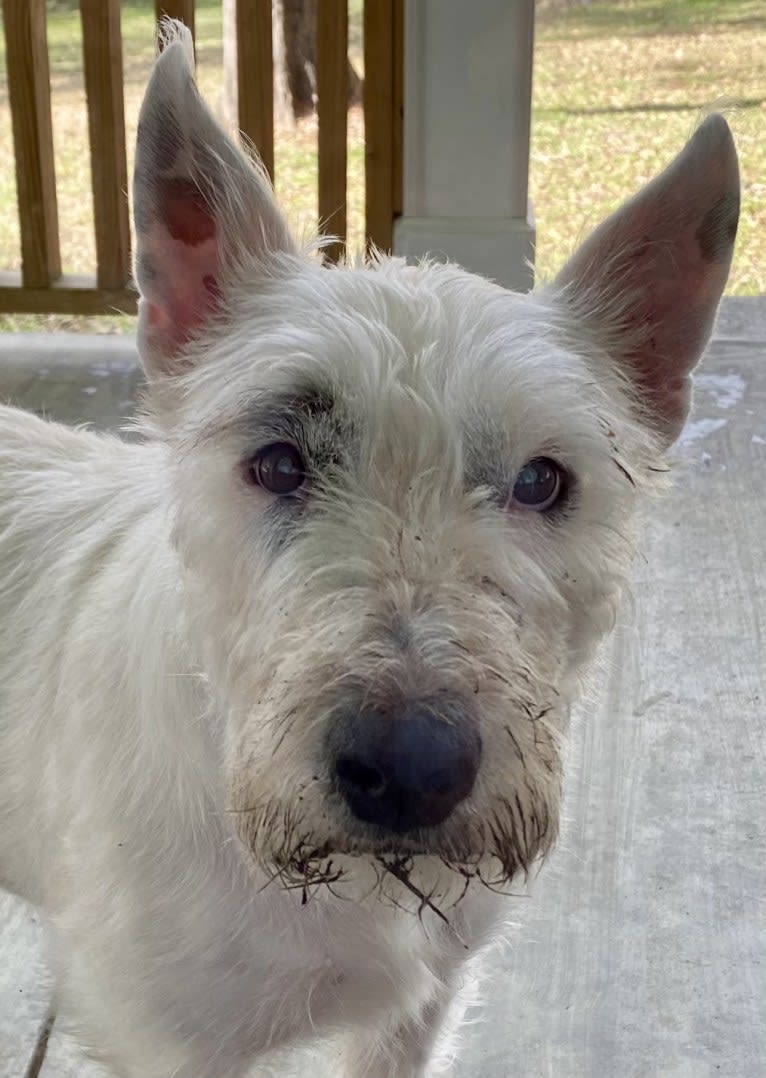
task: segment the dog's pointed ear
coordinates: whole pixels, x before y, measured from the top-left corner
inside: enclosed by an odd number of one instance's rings
[[[226,289],[244,267],[267,270],[279,253],[295,253],[295,246],[275,202],[268,178],[225,134],[201,98],[194,80],[192,36],[180,23],[168,21],[164,24],[164,49],[154,65],[139,118],[134,185],[134,215],[137,238],[135,275],[140,293],[138,337],[142,361],[150,378],[181,369],[184,344],[204,327],[225,301]]]
[[[730,267],[739,214],[739,178],[736,152],[728,125],[721,115],[712,115],[702,123],[679,156],[659,176],[598,227],[565,266],[553,284],[563,302],[609,350],[636,387],[644,415],[667,446],[678,436],[689,410],[692,372],[707,343]]]

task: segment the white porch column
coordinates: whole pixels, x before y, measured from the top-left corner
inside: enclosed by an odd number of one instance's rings
[[[524,260],[533,260],[534,226],[528,202],[528,177],[534,18],[534,0],[404,0],[404,115],[403,214],[394,224],[394,253],[410,256],[433,255],[455,261],[510,288],[525,290],[532,285],[532,274]]]

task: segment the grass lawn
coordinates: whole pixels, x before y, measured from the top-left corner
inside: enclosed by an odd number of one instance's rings
[[[624,197],[657,173],[682,146],[706,108],[713,106],[726,110],[740,153],[743,195],[738,243],[728,287],[730,294],[766,294],[766,4],[758,0],[593,0],[587,4],[558,2],[538,5],[530,190],[538,226],[537,270],[544,276],[553,273],[581,236]]]
[[[681,148],[706,106],[727,107],[741,156],[743,196],[740,236],[728,291],[735,294],[766,293],[766,7],[761,0],[543,0],[538,6],[530,189],[538,230],[537,268],[543,278],[552,274],[591,225],[660,169]],[[79,18],[71,3],[52,3],[48,22],[62,254],[65,272],[91,272],[95,261]],[[310,233],[315,228],[316,128],[312,120],[277,133],[276,180],[278,196],[301,232]],[[126,123],[131,159],[138,109],[153,56],[153,1],[123,0]],[[19,268],[19,242],[11,132],[5,80],[4,44],[0,41],[0,270]],[[204,93],[215,106],[221,99],[221,20],[218,0],[197,0],[198,75]],[[358,247],[363,231],[363,120],[359,113],[350,114],[349,238]],[[77,328],[118,331],[131,328],[131,318],[0,317],[0,329]],[[352,55],[359,64],[361,2],[352,3]]]

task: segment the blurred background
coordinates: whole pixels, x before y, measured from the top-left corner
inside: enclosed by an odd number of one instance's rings
[[[725,107],[734,130],[742,165],[743,203],[737,253],[727,289],[733,295],[766,293],[766,4],[758,0],[540,0],[536,5],[529,192],[537,231],[536,272],[542,278],[552,275],[588,229],[665,165],[678,152],[707,107]],[[77,0],[49,0],[47,25],[62,268],[65,273],[91,273],[95,261],[87,112],[85,100],[81,22]],[[281,203],[303,235],[316,230],[317,124],[313,105],[309,54],[303,93],[294,78],[275,103],[275,181]],[[363,244],[364,180],[364,119],[360,101],[364,70],[362,0],[350,0],[349,15],[348,249],[354,251]],[[150,0],[123,0],[121,5],[126,133],[130,176],[138,110],[154,54],[155,4]],[[0,37],[0,272],[20,269],[16,180],[6,74],[4,37]],[[195,13],[199,82],[210,102],[225,115],[222,0],[197,0]],[[132,328],[132,318],[8,314],[0,317],[0,330],[81,329],[98,332],[124,332]]]

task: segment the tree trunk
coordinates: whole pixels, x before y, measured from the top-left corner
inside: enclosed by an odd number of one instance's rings
[[[316,99],[316,22],[317,0],[279,0],[282,7],[282,21],[284,36],[284,65],[293,114],[296,119],[309,115],[314,111]]]
[[[272,41],[274,60],[274,115],[276,125],[281,126],[313,113],[316,107],[316,24],[317,0],[272,0]],[[222,112],[227,123],[235,129],[237,125],[235,0],[223,0],[223,35],[224,83]],[[360,104],[362,99],[362,80],[348,61],[348,107]]]

